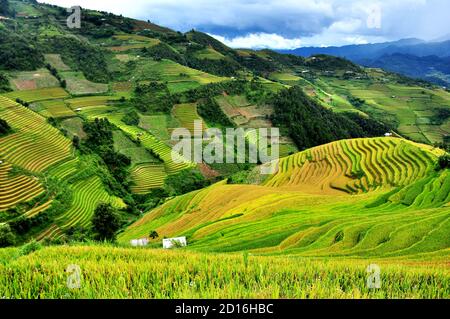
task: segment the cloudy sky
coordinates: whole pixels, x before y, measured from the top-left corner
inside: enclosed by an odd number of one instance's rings
[[[153,22],[182,32],[194,29],[209,33],[232,47],[288,49],[306,46],[323,46],[372,43],[414,37],[429,40],[450,37],[450,1],[446,0],[293,0],[122,0],[43,0],[39,1],[68,7],[76,4],[86,8],[107,11]]]

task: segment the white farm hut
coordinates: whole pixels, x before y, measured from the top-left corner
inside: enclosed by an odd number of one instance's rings
[[[163,248],[166,249],[170,249],[177,246],[181,246],[183,247],[187,246],[187,242],[186,237],[176,237],[178,238],[173,238],[163,239]]]
[[[133,247],[140,247],[147,246],[149,242],[147,238],[142,238],[144,239],[135,239],[130,241],[132,242],[130,242]]]

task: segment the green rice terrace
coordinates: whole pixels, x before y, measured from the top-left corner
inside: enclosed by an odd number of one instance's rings
[[[81,29],[69,29],[58,21],[66,20],[66,9],[25,0],[7,2],[18,13],[0,21],[0,297],[19,298],[450,298],[450,171],[449,167],[450,119],[450,92],[442,87],[376,69],[367,69],[343,59],[323,55],[307,58],[283,55],[270,50],[233,50],[205,33],[193,30],[184,34],[143,21],[85,9],[86,25]],[[179,127],[194,132],[194,121],[201,121],[203,128],[236,129],[280,128],[279,159],[271,163],[250,163],[248,153],[244,163],[198,163],[173,152],[172,132]],[[68,289],[64,270],[71,264],[79,265],[83,275],[80,289]],[[381,266],[382,288],[373,290],[366,287],[367,267],[372,263]],[[162,239],[186,237],[187,246],[162,249]],[[245,146],[260,144],[260,135],[246,133]],[[277,168],[273,174],[261,175],[261,167],[272,163]],[[132,241],[141,239],[148,243],[145,247],[133,247]]]

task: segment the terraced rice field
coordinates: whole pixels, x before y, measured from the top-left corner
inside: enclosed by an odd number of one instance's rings
[[[65,90],[59,87],[55,87],[53,88],[48,88],[31,90],[15,91],[4,94],[3,95],[8,98],[13,100],[20,99],[29,103],[34,102],[55,99],[62,99],[68,97],[69,95]]]
[[[24,214],[25,217],[28,218],[32,218],[36,216],[50,208],[53,202],[53,200],[51,200],[39,205],[37,205]]]
[[[0,117],[4,119],[14,128],[15,132],[0,139],[0,156],[12,164],[17,165],[33,172],[41,172],[56,163],[70,156],[72,151],[71,142],[61,134],[58,130],[47,123],[45,119],[32,111],[6,98],[0,97]]]
[[[207,47],[206,49],[198,51],[195,53],[195,57],[199,59],[216,60],[221,60],[225,58],[226,57],[219,52],[215,50],[211,47]]]
[[[69,108],[63,100],[49,100],[51,101],[47,101],[41,102],[39,103],[44,110],[40,111],[40,115],[41,114],[48,117],[59,118],[71,117],[76,116],[75,112]]]
[[[120,235],[119,240],[127,244],[131,239],[146,237],[151,230],[156,230],[160,236],[172,237],[182,235],[187,236],[190,249],[211,252],[251,251],[260,254],[284,254],[320,257],[358,257],[370,258],[415,256],[419,254],[443,254],[450,248],[450,239],[447,235],[450,231],[450,170],[436,172],[432,164],[439,152],[428,147],[390,138],[338,141],[337,142],[289,157],[280,162],[280,171],[261,185],[228,185],[224,182],[176,198],[150,212]],[[345,174],[353,175],[361,169],[366,174],[351,185],[354,191],[332,187],[332,183],[342,182],[343,188],[353,180]],[[380,148],[378,152],[369,151],[376,147]],[[312,165],[308,170],[304,165]]]
[[[273,113],[272,108],[267,106],[259,106],[253,105],[243,96],[236,95],[236,96],[223,95],[219,96],[214,97],[223,111],[236,125],[249,128],[272,127],[271,123],[266,118]]]
[[[281,159],[279,163],[279,171],[266,182],[265,186],[278,187],[298,187],[321,193],[337,193],[341,191],[352,193],[364,192],[384,186],[390,187],[407,185],[425,176],[434,169],[435,159],[422,149],[407,141],[393,138],[377,138],[373,139],[358,139],[335,142]]]
[[[58,87],[60,82],[52,75],[50,73],[47,69],[40,69],[35,71],[27,71],[14,73],[11,82],[14,90],[27,90],[47,88]]]
[[[70,67],[65,64],[62,60],[61,56],[58,54],[46,54],[45,57],[46,61],[53,67],[57,69],[59,71],[69,71],[70,69]]]
[[[298,84],[301,79],[301,78],[291,73],[275,72],[270,75],[270,79],[276,81],[277,81],[291,85],[293,85]]]
[[[145,37],[146,36],[123,34],[125,35],[114,35],[114,39],[118,40],[123,41],[121,45],[109,47],[110,50],[114,52],[123,52],[135,49],[140,49],[154,46],[160,43],[161,41],[157,39]]]
[[[131,188],[132,192],[138,194],[144,194],[148,193],[153,189],[162,187],[164,184],[164,180],[167,176],[164,165],[152,164],[143,164],[135,166],[131,172],[131,177],[134,184]]]
[[[17,205],[17,204],[26,202],[31,200],[45,191],[41,184],[37,179],[24,175],[11,175],[12,165],[4,163],[0,165],[0,211],[6,210]]]
[[[107,93],[108,89],[108,84],[99,83],[95,83],[87,80],[82,72],[64,71],[66,72],[61,72],[61,77],[66,81],[67,85],[67,91],[74,95],[95,94],[103,94]]]
[[[246,259],[242,254],[206,254],[190,252],[183,250],[172,251],[152,249],[128,249],[112,246],[98,245],[96,246],[69,246],[47,247],[25,256],[17,257],[20,249],[6,249],[0,256],[0,294],[11,299],[29,298],[36,299],[89,298],[162,299],[183,298],[248,298],[252,299],[277,298],[358,298],[448,298],[449,293],[447,288],[450,284],[450,278],[445,259],[449,257],[449,250],[437,254],[420,256],[415,259],[398,259],[370,260],[381,267],[381,289],[369,289],[366,283],[368,275],[366,271],[369,261],[364,260],[316,259],[289,257],[270,257],[249,255]],[[65,271],[70,264],[79,265],[81,272],[81,287],[77,289],[69,289],[66,284],[68,275]],[[424,260],[432,258],[433,262]]]
[[[109,101],[112,101],[120,99],[119,98],[115,96],[89,96],[87,97],[83,97],[70,99],[66,100],[66,101],[73,110],[75,110],[79,108],[83,109],[84,108],[94,106],[103,106],[107,105]]]
[[[55,220],[55,224],[45,231],[38,237],[39,239],[48,238],[59,238],[63,235],[63,231],[75,226],[88,227],[90,224],[94,211],[98,204],[103,203],[109,203],[117,208],[124,208],[125,205],[121,199],[109,195],[105,190],[102,182],[99,177],[95,176],[88,179],[79,181],[71,185],[74,195],[73,203],[70,209]],[[62,175],[67,175],[67,167],[60,167],[60,171],[65,173]],[[72,166],[73,162],[68,162],[67,165]]]
[[[201,117],[197,114],[197,106],[194,102],[189,104],[178,104],[174,106],[172,113],[175,118],[179,121],[180,125],[179,127],[188,129],[194,135],[194,121],[201,121],[203,129],[207,128]]]
[[[164,114],[165,115],[141,115],[140,120],[139,127],[149,132],[153,135],[159,139],[163,141],[170,141],[170,136],[168,128],[176,126],[177,122],[172,116]]]
[[[59,164],[52,167],[47,171],[48,175],[58,179],[63,180],[78,171],[80,162],[79,158],[72,158],[74,159],[69,159],[63,162],[57,163]]]
[[[436,142],[442,142],[442,138],[450,133],[448,127],[450,120],[445,121],[442,125],[433,125],[431,120],[434,114],[433,110],[450,105],[450,94],[440,89],[428,89],[421,87],[409,86],[391,83],[373,83],[373,81],[350,81],[331,78],[322,78],[315,81],[315,87],[332,97],[334,105],[339,102],[338,109],[345,110],[355,108],[346,101],[349,94],[367,101],[364,111],[371,112],[375,118],[386,121],[390,121],[395,120],[398,125],[398,129],[399,133],[417,141],[432,144]],[[382,75],[384,81],[386,76]]]
[[[169,146],[162,142],[146,131],[140,128],[133,126],[127,125],[121,121],[123,114],[116,114],[112,115],[104,115],[98,117],[106,117],[112,123],[122,130],[122,131],[131,136],[135,139],[140,139],[141,145],[148,149],[153,150],[164,162],[165,169],[168,174],[175,174],[180,171],[187,168],[195,166],[194,164],[189,162],[184,159],[179,155],[175,154],[177,161],[176,163],[172,158],[172,150]]]
[[[61,128],[63,128],[67,133],[67,137],[72,140],[75,135],[81,138],[82,139],[86,137],[86,134],[83,129],[83,120],[79,117],[71,117],[73,118],[68,118],[61,121]]]
[[[130,158],[132,166],[143,164],[153,163],[154,164],[161,162],[151,154],[145,147],[139,146],[132,141],[122,132],[122,131],[118,130],[113,132],[114,145],[114,149],[118,152]],[[164,172],[164,166],[162,171]]]
[[[220,77],[184,66],[169,60],[155,61],[143,58],[138,60],[138,65],[133,75],[136,80],[145,81],[157,78],[161,81],[168,82],[169,90],[173,93],[181,92],[190,89],[198,87],[202,85],[229,80],[228,78]]]

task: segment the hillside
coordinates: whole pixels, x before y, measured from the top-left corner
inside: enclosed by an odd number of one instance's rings
[[[439,85],[448,87],[450,83],[448,77],[450,74],[447,61],[449,57],[450,42],[447,37],[428,42],[418,39],[413,38],[390,42],[370,44],[350,45],[339,47],[308,47],[291,50],[281,50],[282,53],[298,55],[298,56],[307,57],[318,54],[326,54],[346,58],[356,63],[369,67],[380,67],[392,72],[396,72],[411,77],[425,80]]]
[[[154,210],[132,225],[119,237],[119,241],[125,243],[131,239],[145,237],[152,230],[156,230],[160,236],[172,237],[182,235],[188,237],[191,249],[206,251],[224,252],[249,250],[260,253],[285,253],[312,256],[401,256],[447,249],[449,243],[444,234],[449,231],[450,176],[448,169],[437,173],[434,169],[434,162],[441,151],[403,140],[388,138],[377,138],[342,141],[319,147],[282,159],[279,164],[279,172],[257,185],[232,185],[221,182],[203,190],[177,197]]]
[[[450,191],[449,149],[450,137],[450,92],[441,87],[376,68],[366,68],[341,57],[321,54],[305,57],[265,50],[232,49],[205,33],[194,30],[184,33],[151,23],[104,12],[83,9],[83,28],[68,29],[66,9],[29,0],[1,0],[0,13],[0,295],[9,298],[325,298],[448,298],[449,271]],[[231,148],[231,155],[245,155],[239,163],[223,163],[227,156],[217,152],[215,163],[196,162],[186,154],[172,154],[175,141],[171,135],[178,127],[195,134],[195,123],[202,123],[202,128],[235,129],[280,128],[279,160],[274,161],[276,173],[261,176],[262,158],[250,162],[250,154],[238,154],[237,147]],[[383,266],[383,290],[370,290],[366,285],[366,268],[372,261]],[[76,264],[82,268],[84,284],[77,290],[66,288],[66,266]],[[160,249],[162,239],[186,235],[189,246],[168,251]],[[244,131],[246,149],[258,145],[264,137]],[[132,248],[130,240],[149,238],[148,247]]]
[[[70,29],[63,23],[66,12],[63,8],[25,1],[8,1],[9,8],[0,24],[0,36],[3,55],[0,64],[1,86],[0,117],[11,129],[1,136],[0,156],[4,189],[0,195],[0,222],[7,222],[12,225],[19,243],[35,238],[50,240],[69,240],[79,232],[89,237],[92,216],[98,204],[105,201],[119,209],[126,225],[136,220],[140,214],[158,206],[169,198],[213,184],[226,178],[238,180],[254,168],[255,164],[194,164],[185,159],[176,164],[171,157],[171,132],[178,127],[185,127],[192,131],[194,120],[201,120],[205,127],[281,128],[280,157],[338,140],[381,136],[390,132],[424,143],[446,146],[450,121],[446,109],[449,105],[450,94],[444,90],[379,70],[362,68],[345,59],[323,55],[306,58],[280,54],[270,50],[234,50],[202,32],[193,30],[185,34],[149,23],[97,11],[83,10],[83,29]],[[403,185],[414,180],[413,176],[394,181],[389,170],[384,177],[376,174],[378,168],[369,168],[364,179],[358,182],[345,180],[335,168],[336,163],[329,163],[336,177],[331,186],[319,184],[307,188],[334,193],[344,190],[351,193],[367,192],[376,183],[399,183]],[[342,156],[346,166],[351,162],[353,154],[339,148],[322,151],[333,156]],[[360,173],[358,169],[346,167],[344,177]],[[284,177],[273,177],[283,183],[292,177],[289,169]],[[381,154],[392,150],[388,144],[380,149]],[[248,139],[247,144],[257,144],[259,139]]]

